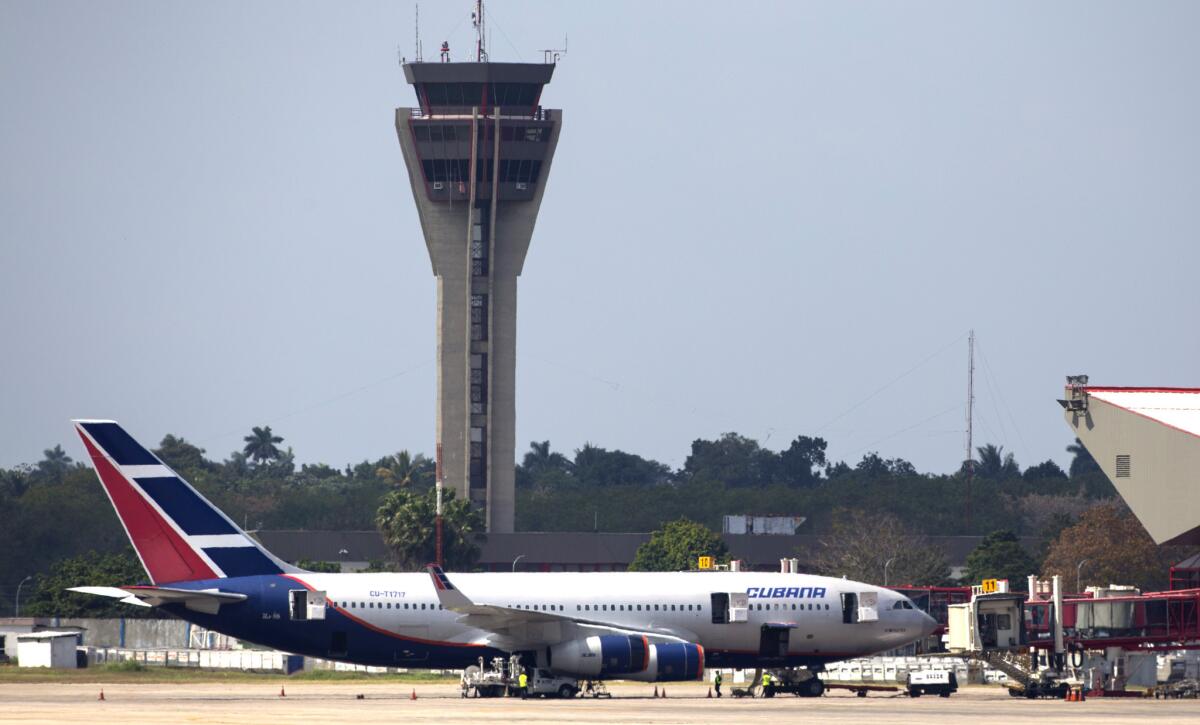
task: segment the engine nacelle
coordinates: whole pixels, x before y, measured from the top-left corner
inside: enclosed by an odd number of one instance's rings
[[[644,636],[632,635],[601,635],[563,642],[549,648],[548,666],[555,671],[589,678],[626,676],[643,672],[651,662],[651,647]]]
[[[643,671],[629,675],[626,679],[654,682],[698,680],[703,678],[704,666],[704,651],[701,645],[690,643],[650,644],[648,665]]]

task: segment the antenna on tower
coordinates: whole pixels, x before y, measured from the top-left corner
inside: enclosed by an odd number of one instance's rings
[[[423,53],[419,28],[419,3],[415,3],[415,19],[414,23],[415,41],[415,62],[423,62]]]
[[[973,447],[973,411],[974,397],[973,386],[975,334],[973,329],[969,332],[967,403],[966,428],[966,508],[965,512],[966,524],[966,533],[970,533],[971,527],[971,486],[974,472]]]
[[[477,37],[477,45],[476,62],[487,62],[488,58],[486,47],[486,36],[484,12],[482,0],[476,0],[475,5],[475,10],[472,14],[472,19]]]
[[[561,55],[565,55],[567,53],[568,43],[568,39],[566,35],[564,35],[564,39],[563,48],[559,49],[542,49],[541,51],[544,55],[544,63],[550,64],[557,63]]]

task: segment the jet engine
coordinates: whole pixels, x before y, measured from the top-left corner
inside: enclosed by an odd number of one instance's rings
[[[648,663],[643,671],[629,675],[627,679],[655,682],[695,680],[702,679],[704,670],[704,651],[702,646],[692,643],[650,644]]]
[[[642,672],[648,666],[651,647],[644,636],[632,635],[602,635],[566,641],[553,646],[549,649],[548,664],[553,670],[586,677],[600,677],[624,675]]]
[[[649,644],[645,635],[601,635],[563,642],[549,648],[547,664],[552,670],[586,678],[617,678],[652,682],[694,680],[703,678],[704,654],[701,645],[690,643]]]

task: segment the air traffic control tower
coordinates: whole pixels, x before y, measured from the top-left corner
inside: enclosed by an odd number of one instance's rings
[[[413,86],[420,107],[396,109],[396,127],[437,285],[437,388],[436,438],[440,480],[483,510],[488,532],[508,533],[514,530],[515,468],[515,364],[517,285],[533,231],[560,130],[561,112],[540,107],[541,95],[555,68],[554,63],[412,62],[403,65],[407,82]]]

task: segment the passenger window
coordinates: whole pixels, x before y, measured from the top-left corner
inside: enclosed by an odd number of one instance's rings
[[[656,604],[654,606],[654,611],[659,611],[659,606],[660,605]]]

